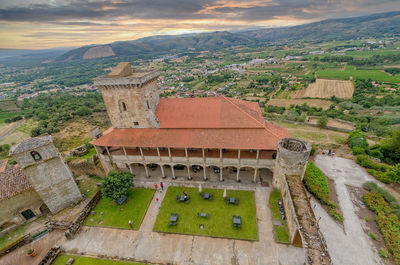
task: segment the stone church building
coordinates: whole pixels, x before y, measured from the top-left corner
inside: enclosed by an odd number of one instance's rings
[[[264,120],[258,103],[225,97],[193,98],[160,98],[157,85],[158,72],[132,72],[130,63],[121,63],[108,75],[94,79],[94,84],[101,91],[112,126],[91,142],[95,146],[103,166],[107,172],[113,169],[130,171],[136,175],[141,174],[150,177],[154,169],[163,177],[169,177],[173,179],[180,177],[199,180],[206,180],[210,178],[221,181],[226,180],[248,182],[272,181],[272,174],[277,154],[277,147],[280,140],[289,136],[286,130]]]

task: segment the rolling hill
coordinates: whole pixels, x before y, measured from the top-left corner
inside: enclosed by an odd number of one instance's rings
[[[241,45],[262,44],[268,42],[294,41],[303,40],[345,40],[363,38],[377,38],[395,36],[400,36],[400,11],[383,13],[359,17],[336,19],[330,19],[302,25],[290,27],[260,29],[235,33],[224,31],[208,33],[178,35],[172,36],[154,36],[131,41],[121,41],[103,45],[96,45],[84,46],[67,52],[58,57],[56,61],[65,61],[81,59],[101,58],[115,56],[133,56],[160,55],[166,53],[187,51],[190,50],[215,50],[220,48]]]

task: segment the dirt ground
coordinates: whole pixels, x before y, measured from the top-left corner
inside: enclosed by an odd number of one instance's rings
[[[361,225],[366,235],[369,237],[368,233],[371,232],[378,236],[378,240],[370,239],[373,243],[376,252],[378,252],[381,248],[385,249],[389,253],[390,253],[386,247],[385,242],[374,220],[375,215],[372,211],[367,208],[362,199],[362,195],[367,192],[363,188],[351,186],[347,185],[347,188],[350,194],[351,201],[353,202],[356,212],[360,220]],[[391,265],[395,264],[392,257],[384,260],[385,264]],[[369,218],[369,221],[364,220],[365,217]]]
[[[348,99],[352,97],[354,91],[354,87],[351,81],[347,80],[335,80],[321,79],[317,79],[315,83],[311,83],[305,90],[300,90],[304,92],[302,93],[300,92],[296,94],[297,98],[309,97],[316,98],[330,98],[333,96],[340,98],[344,98]]]
[[[270,99],[266,105],[266,106],[270,105],[282,107],[282,106],[287,107],[291,107],[289,106],[293,104],[296,105],[303,105],[301,104],[307,103],[308,106],[313,107],[320,107],[325,110],[329,108],[329,107],[332,103],[333,102],[328,100],[314,99]]]
[[[327,125],[328,126],[345,129],[352,130],[356,129],[355,128],[354,125],[348,124],[350,123],[339,121],[341,120],[333,119],[329,118]],[[309,118],[308,122],[312,124],[318,124],[318,122],[319,118],[315,117],[316,118],[313,117]]]

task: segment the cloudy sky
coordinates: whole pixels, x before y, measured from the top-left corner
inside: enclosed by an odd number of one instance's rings
[[[231,0],[85,0],[0,0],[0,48],[42,49],[46,48],[79,46],[89,44],[109,43],[114,41],[131,40],[153,35],[168,34],[175,34],[222,30],[238,30],[247,28],[288,26],[312,22],[329,18],[348,17],[383,12],[400,10],[400,0],[251,0],[247,1]]]

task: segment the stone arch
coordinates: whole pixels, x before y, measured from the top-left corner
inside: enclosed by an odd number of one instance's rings
[[[206,173],[204,171],[204,167],[202,165],[196,164],[195,165],[191,165],[189,166],[191,179],[199,180],[206,180]]]
[[[238,167],[236,166],[223,166],[222,171],[223,179],[229,181],[238,181],[238,171],[240,171]]]
[[[258,171],[259,170],[254,167],[250,166],[244,166],[240,167],[240,173],[239,171],[240,177],[240,181],[246,183],[250,183],[255,182],[257,181]]]
[[[267,167],[260,167],[258,171],[258,178],[261,183],[262,186],[270,186],[272,185],[273,173],[272,169]]]
[[[138,177],[144,176],[149,177],[149,171],[146,164],[142,163],[131,163],[130,165],[129,163],[130,171],[134,176],[140,176]]]
[[[208,165],[210,166],[206,166],[205,171],[206,169],[206,174],[208,179],[215,181],[221,180],[221,172],[220,166],[216,165]]]

